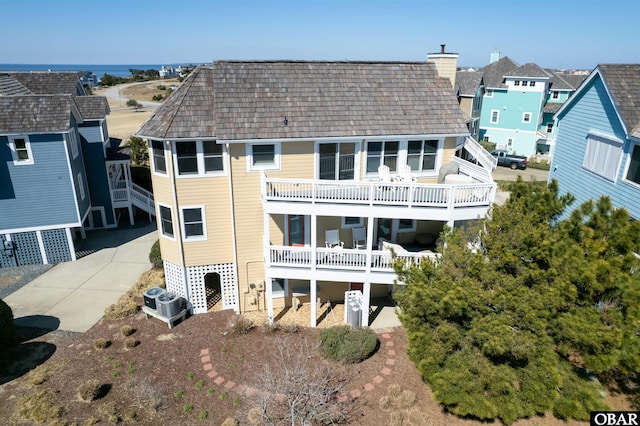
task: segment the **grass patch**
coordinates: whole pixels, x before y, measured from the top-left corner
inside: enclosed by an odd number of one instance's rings
[[[62,406],[56,404],[57,400],[57,396],[55,392],[51,390],[42,390],[20,398],[18,405],[18,415],[23,418],[28,420],[32,420],[39,423],[46,423],[54,421],[58,419],[64,414],[64,410]]]
[[[184,393],[183,391],[177,391],[174,395],[176,399],[181,399],[183,397]]]
[[[132,337],[128,337],[124,340],[124,344],[125,348],[130,349],[134,348],[139,345],[139,341]]]
[[[199,414],[199,419],[201,420],[205,420],[207,418],[208,414],[209,413],[205,410],[201,410]]]
[[[127,337],[130,336],[136,331],[132,326],[128,325],[122,325],[124,326],[120,327],[120,332],[123,337]]]
[[[196,386],[195,384],[196,389],[200,389],[204,387],[204,380],[199,380],[196,384]]]
[[[98,338],[93,340],[93,345],[96,350],[103,350],[110,346],[110,342],[107,339],[103,338]]]
[[[183,409],[183,413],[186,413],[184,414],[191,412],[193,408],[193,405],[191,404],[184,404]]]

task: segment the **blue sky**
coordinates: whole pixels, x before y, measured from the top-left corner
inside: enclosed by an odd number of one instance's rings
[[[599,63],[640,63],[640,34],[636,28],[640,19],[640,0],[538,0],[534,1],[508,0],[414,0],[341,0],[308,1],[278,0],[181,1],[113,0],[92,1],[62,0],[0,0],[0,15],[4,36],[0,46],[0,63],[107,64],[209,63],[217,59],[383,60],[400,61],[423,61],[429,52],[437,52],[441,43],[446,43],[448,52],[458,52],[460,66],[482,66],[488,63],[490,52],[495,49],[521,64],[531,62],[550,68],[593,68]]]

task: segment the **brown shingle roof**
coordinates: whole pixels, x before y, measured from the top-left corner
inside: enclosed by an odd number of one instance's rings
[[[168,97],[165,101],[141,127],[136,133],[143,136],[162,139],[187,138],[209,138],[215,136],[215,130],[213,108],[213,69],[209,67],[198,67],[185,79],[179,88]]]
[[[478,89],[483,81],[483,72],[479,71],[458,71],[456,74],[456,86],[454,92],[461,96],[474,97]]]
[[[22,96],[0,97],[0,133],[56,132],[68,130],[70,126],[70,121],[73,104],[72,96],[51,95],[31,95],[29,96]]]
[[[616,108],[620,115],[629,134],[635,137],[640,137],[640,64],[600,64],[598,67],[608,89]]]
[[[83,119],[103,119],[111,112],[106,98],[101,96],[81,96],[73,98]]]
[[[0,96],[9,96],[24,95],[33,94],[27,88],[15,79],[8,74],[4,73],[0,73]]]
[[[508,57],[506,56],[499,60],[488,65],[487,65],[479,70],[483,72],[483,76],[485,87],[490,89],[495,88],[503,88],[507,86],[504,83],[504,77],[506,74],[519,67],[519,65]]]
[[[7,73],[20,82],[32,92],[36,94],[62,94],[82,96],[87,95],[80,81],[76,72],[11,72]]]
[[[211,67],[199,67],[136,133],[142,136],[166,139],[175,138],[214,137],[224,140],[299,138],[417,134],[446,134],[467,133],[464,117],[451,90],[449,81],[438,76],[434,65],[429,63],[291,61],[218,61]]]

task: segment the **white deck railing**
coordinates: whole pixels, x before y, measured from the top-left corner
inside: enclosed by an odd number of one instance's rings
[[[151,215],[155,215],[154,198],[153,193],[150,192],[136,184],[132,182],[130,187],[130,191],[132,202],[134,205],[142,209]]]
[[[399,205],[409,207],[431,207],[450,208],[476,206],[489,206],[495,199],[495,182],[453,185],[437,184],[422,184],[410,182],[368,182],[285,179],[266,178],[263,174],[262,185],[262,194],[265,201],[276,201],[322,203],[358,204],[363,205]]]
[[[333,270],[340,269],[365,271],[367,267],[367,250],[324,248],[318,247],[316,250],[315,269],[329,269]],[[276,246],[268,246],[268,258],[269,266],[312,268],[312,247]],[[371,271],[386,272],[393,272],[393,258],[390,251],[371,250]],[[426,259],[435,259],[438,255],[434,253],[420,253],[409,252],[396,254],[397,258],[401,259],[406,265],[417,264]]]

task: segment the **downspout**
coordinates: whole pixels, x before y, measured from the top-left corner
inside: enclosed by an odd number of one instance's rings
[[[230,203],[231,224],[234,270],[235,281],[236,301],[236,307],[235,309],[236,313],[240,313],[239,282],[238,267],[237,246],[236,233],[235,218],[234,201],[232,179],[230,144],[226,142],[225,146],[226,152],[226,159],[228,174],[229,197]],[[224,299],[223,304],[224,306]]]
[[[189,302],[190,298],[189,289],[187,280],[186,265],[184,253],[180,222],[180,211],[177,197],[176,184],[176,179],[175,175],[176,171],[174,165],[174,153],[172,147],[171,141],[167,141],[170,153],[171,163],[172,191],[173,199],[176,210],[176,222],[179,226],[174,227],[174,231],[176,234],[176,240],[178,244],[180,260],[182,264],[183,280],[183,284],[185,292],[185,297]],[[191,304],[190,314],[193,314],[193,305]]]

